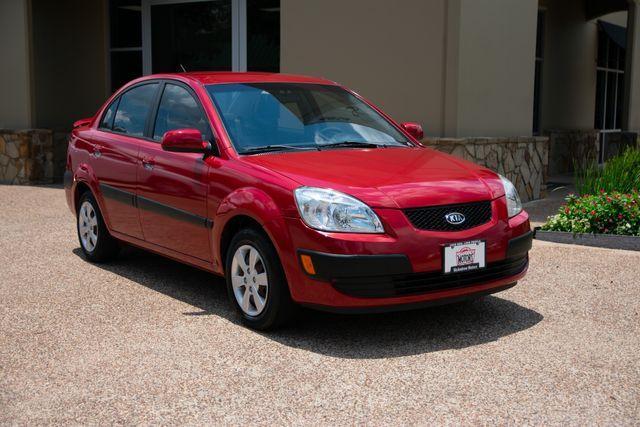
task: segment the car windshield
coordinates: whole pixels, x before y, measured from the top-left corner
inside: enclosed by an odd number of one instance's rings
[[[383,117],[372,108],[352,94],[338,86],[314,84],[276,83],[246,83],[244,84],[228,84],[208,85],[207,89],[222,118],[223,122],[235,148],[241,154],[247,154],[268,151],[278,151],[348,147],[405,146],[409,144],[407,138]]]

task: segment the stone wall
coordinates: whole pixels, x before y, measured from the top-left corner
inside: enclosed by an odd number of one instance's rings
[[[549,152],[549,139],[545,137],[514,137],[512,138],[435,138],[425,140],[426,146],[460,157],[491,169],[505,176],[513,182],[516,187],[523,202],[546,197],[546,184],[548,176]]]
[[[598,161],[599,151],[599,144],[598,140],[599,132],[596,130],[550,130],[546,132],[549,138],[550,153],[549,154],[549,173],[552,175],[569,173],[573,172],[575,166],[581,167]]]
[[[0,184],[45,184],[52,183],[55,175],[54,168],[54,152],[52,132],[48,130],[33,130],[17,131],[0,129]]]

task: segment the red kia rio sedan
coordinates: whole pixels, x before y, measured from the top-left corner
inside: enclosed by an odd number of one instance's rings
[[[532,236],[528,217],[511,182],[492,171],[421,145],[422,129],[417,123],[397,123],[359,95],[331,81],[301,76],[260,73],[189,73],[146,76],[131,82],[116,92],[92,118],[76,122],[70,139],[65,180],[67,202],[76,218],[80,247],[89,261],[100,262],[113,258],[124,242],[226,277],[229,298],[247,326],[267,330],[285,322],[297,305],[349,313],[408,309],[472,298],[510,288],[526,273]]]

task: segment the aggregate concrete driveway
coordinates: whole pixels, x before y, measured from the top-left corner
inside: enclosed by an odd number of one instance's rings
[[[259,424],[505,423],[640,424],[640,253],[534,242],[529,275],[516,288],[471,304],[394,314],[354,317],[305,312],[294,326],[273,334],[256,333],[240,326],[228,305],[221,280],[203,272],[130,248],[115,263],[99,266],[86,263],[80,255],[73,222],[60,188],[0,187],[0,424],[254,423]]]

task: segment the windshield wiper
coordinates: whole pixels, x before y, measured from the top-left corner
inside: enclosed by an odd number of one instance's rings
[[[240,154],[255,154],[269,152],[291,150],[316,150],[316,147],[302,147],[283,145],[268,145],[264,146],[259,146],[249,147],[241,152]]]
[[[347,147],[370,148],[385,147],[385,148],[389,145],[382,143],[363,142],[353,141],[343,141],[339,142],[318,144],[318,148],[321,149],[326,148]]]

